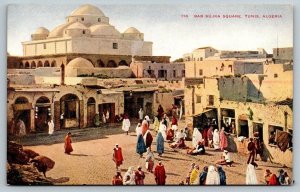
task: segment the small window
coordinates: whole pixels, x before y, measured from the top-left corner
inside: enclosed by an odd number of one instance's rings
[[[203,76],[203,69],[200,69],[199,71],[199,75],[202,76]]]
[[[113,49],[118,49],[118,43],[113,43]]]
[[[98,22],[101,22],[101,18],[98,18]]]
[[[201,96],[197,95],[196,98],[196,103],[201,103]]]
[[[44,43],[43,46],[44,49],[46,49],[46,43]]]
[[[182,70],[182,77],[185,77],[185,70]]]
[[[210,52],[212,52],[212,49],[210,49]]]
[[[85,30],[83,30],[83,34],[85,34]]]
[[[173,70],[173,76],[175,79],[176,75],[176,70]]]
[[[81,21],[84,21],[84,18],[82,16]]]
[[[279,75],[275,73],[274,76],[274,78],[277,78],[278,76]]]
[[[204,58],[200,57],[200,61],[203,61],[203,59]]]
[[[268,129],[269,139],[268,143],[271,144],[275,145],[277,144],[276,140],[277,140],[276,136],[276,132],[277,130],[282,131],[283,131],[283,127],[271,125],[269,125]]]
[[[232,65],[229,65],[228,67],[230,70],[231,73],[232,71]]]

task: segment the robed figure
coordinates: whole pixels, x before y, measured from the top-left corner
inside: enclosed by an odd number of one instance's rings
[[[166,174],[165,169],[162,163],[160,161],[158,165],[156,165],[154,172],[155,180],[158,186],[159,185],[165,185],[166,181]]]
[[[153,138],[149,130],[148,129],[144,136],[144,140],[146,145],[146,148],[150,148],[151,150],[151,146],[153,139]]]
[[[139,156],[142,157],[143,153],[147,152],[146,151],[146,147],[145,142],[142,135],[143,134],[139,134],[138,136],[136,148],[136,152],[141,155]]]
[[[118,168],[123,162],[122,150],[121,147],[117,146],[119,145],[117,143],[116,146],[113,150],[114,151],[113,154],[113,161],[115,162],[116,166],[117,170]]]
[[[159,153],[158,157],[159,156],[163,155],[161,154],[164,153],[164,139],[161,132],[159,131],[157,136],[156,138],[157,150],[158,155]]]
[[[71,132],[68,132],[64,140],[65,140],[64,149],[65,147],[65,152],[66,154],[70,154],[73,150],[71,143],[72,143],[71,136]]]

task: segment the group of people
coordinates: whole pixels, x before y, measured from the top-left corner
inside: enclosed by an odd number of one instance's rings
[[[186,178],[186,184],[189,185],[226,185],[226,174],[221,165],[216,167],[212,165],[208,166],[204,166],[202,172],[200,172],[200,170],[199,166],[192,162],[190,170]]]
[[[279,169],[278,172],[278,176],[274,173],[273,173],[268,169],[266,169],[264,176],[266,184],[269,185],[290,185],[292,182],[289,176],[288,177],[288,173],[282,169]]]
[[[144,185],[145,173],[142,169],[143,168],[139,165],[137,169],[135,172],[133,167],[131,166],[125,174],[123,178],[119,169],[119,166],[123,163],[123,159],[122,150],[117,143],[115,149],[114,147],[113,159],[116,165],[116,175],[113,177],[112,182],[113,185]],[[154,174],[156,183],[158,185],[165,185],[166,181],[166,172],[164,166],[160,160],[154,168],[154,156],[149,147],[147,149],[147,155],[145,159],[146,164],[145,165],[147,169],[149,172]]]

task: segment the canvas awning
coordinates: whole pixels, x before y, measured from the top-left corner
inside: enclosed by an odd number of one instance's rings
[[[206,113],[211,111],[214,109],[207,109],[205,110],[200,113],[187,116],[185,117],[196,117],[202,115],[204,113]]]

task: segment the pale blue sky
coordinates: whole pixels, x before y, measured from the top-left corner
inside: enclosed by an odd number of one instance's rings
[[[110,24],[115,26],[121,33],[132,25],[144,33],[145,41],[153,41],[153,55],[171,55],[173,60],[180,57],[185,53],[190,52],[194,49],[203,46],[211,46],[223,50],[256,50],[256,48],[264,48],[270,53],[272,53],[272,48],[278,47],[287,47],[293,46],[293,11],[291,6],[283,5],[219,5],[188,4],[182,5],[175,4],[171,5],[97,5],[110,20]],[[7,36],[8,52],[12,55],[22,55],[22,49],[21,42],[30,40],[30,34],[34,32],[37,28],[41,26],[45,27],[51,31],[54,27],[65,22],[65,17],[80,5],[76,4],[62,5],[39,5],[35,4],[27,5],[10,5],[8,9]],[[217,14],[221,15],[228,14],[241,14],[243,18],[239,19],[207,19],[193,18],[193,14]],[[282,15],[281,19],[266,19],[261,17],[264,13],[266,15],[273,14]],[[258,14],[261,18],[253,19],[245,19],[244,14]],[[180,14],[188,14],[189,18],[182,18]]]

